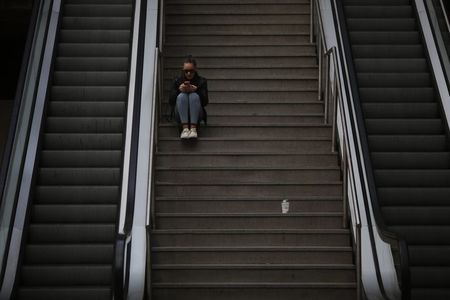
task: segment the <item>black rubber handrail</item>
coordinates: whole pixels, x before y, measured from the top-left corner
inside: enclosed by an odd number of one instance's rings
[[[134,210],[136,191],[136,185],[137,167],[139,144],[139,133],[142,95],[142,85],[144,56],[145,36],[145,31],[147,7],[147,0],[141,0],[140,12],[138,28],[138,36],[136,37],[131,34],[130,43],[136,38],[138,38],[138,46],[136,64],[136,69],[132,126],[131,136],[130,159],[128,178],[128,183],[125,220],[123,230],[123,234],[116,234],[113,274],[113,287],[114,299],[119,300],[126,299],[128,281],[129,277],[125,274],[125,284],[124,279],[125,266],[129,265],[129,254],[126,258],[124,253],[130,253],[124,249],[128,246],[127,241],[131,233],[134,215]],[[131,70],[131,46],[130,49],[130,61],[129,70]],[[136,4],[134,1],[133,10],[134,12]],[[119,206],[118,213],[123,208]],[[133,15],[132,21],[135,16]]]
[[[337,4],[336,10],[338,14],[335,21],[339,23],[339,25],[342,30],[342,41],[343,45],[340,45],[343,54],[347,63],[348,73],[350,81],[348,84],[350,86],[353,99],[353,105],[356,112],[356,116],[351,115],[352,121],[356,120],[357,127],[361,143],[362,156],[364,159],[363,166],[359,165],[361,174],[366,174],[368,185],[368,192],[370,196],[370,201],[364,196],[366,207],[366,214],[370,216],[369,204],[371,206],[375,221],[375,224],[382,239],[391,245],[391,240],[396,240],[400,250],[406,247],[406,242],[393,232],[389,230],[385,223],[380,209],[373,172],[366,129],[362,111],[357,80],[347,26],[345,19],[345,14],[342,1],[336,0],[333,4]],[[409,262],[408,251],[399,251],[400,255],[401,269],[401,276],[400,280],[402,292],[402,299],[407,299],[408,292],[410,289],[410,284],[409,271]],[[377,277],[380,284],[380,289],[384,297],[388,299],[386,292],[382,283],[381,274],[379,268],[378,254],[374,251],[374,258],[376,263]],[[367,218],[371,241],[373,249],[376,249],[371,218]],[[365,190],[365,186],[361,187]]]
[[[16,130],[18,123],[20,109],[24,92],[26,78],[31,56],[31,52],[35,35],[39,12],[43,3],[43,0],[37,0],[33,2],[24,50],[14,99],[9,126],[7,140],[5,146],[0,168],[0,206],[3,200],[8,171],[10,164],[15,137]],[[2,284],[5,273],[7,252],[6,250],[4,256],[0,260],[1,264],[0,275],[0,282]],[[9,247],[13,221],[11,217],[7,241],[7,250]],[[48,25],[51,15],[49,13],[46,24]],[[22,159],[21,167],[23,164],[24,156]],[[41,54],[40,60],[42,59],[43,53]]]

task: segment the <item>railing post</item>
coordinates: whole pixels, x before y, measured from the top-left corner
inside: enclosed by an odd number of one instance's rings
[[[312,44],[314,41],[314,8],[314,4],[315,0],[311,0],[310,7],[310,43]]]
[[[343,159],[342,157],[343,165],[343,228],[348,228],[348,177],[347,179],[348,173],[348,169],[347,171],[348,165],[347,147],[346,143],[342,143]]]
[[[361,262],[362,264],[361,256],[362,248],[361,250],[362,245],[361,236],[361,223],[358,223],[356,226],[357,243],[356,264],[357,271],[356,278],[357,276],[356,280],[357,288],[356,286],[357,292],[357,300],[362,300],[362,269]]]
[[[325,63],[325,91],[324,95],[325,99],[324,100],[324,124],[328,124],[329,122],[328,118],[329,102],[330,101],[329,97],[330,73],[330,59],[328,51],[325,55],[326,60]]]

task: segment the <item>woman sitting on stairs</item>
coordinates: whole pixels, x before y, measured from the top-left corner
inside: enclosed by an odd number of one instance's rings
[[[180,138],[183,139],[187,139],[198,138],[197,129],[201,120],[204,120],[206,125],[206,112],[204,108],[208,103],[208,97],[207,80],[199,75],[196,69],[197,66],[196,61],[192,56],[188,56],[184,61],[181,75],[175,78],[171,95],[169,101],[177,121],[182,127]]]

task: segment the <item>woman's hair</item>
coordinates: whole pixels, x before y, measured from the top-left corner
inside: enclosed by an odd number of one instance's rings
[[[195,60],[192,55],[189,55],[185,58],[184,63],[190,63],[194,65],[194,67],[198,67],[197,66],[196,60]]]

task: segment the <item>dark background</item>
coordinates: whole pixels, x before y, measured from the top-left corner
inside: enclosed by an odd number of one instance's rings
[[[2,159],[4,143],[8,132],[11,110],[16,88],[18,76],[20,71],[25,42],[29,23],[33,0],[0,0],[0,163]]]

